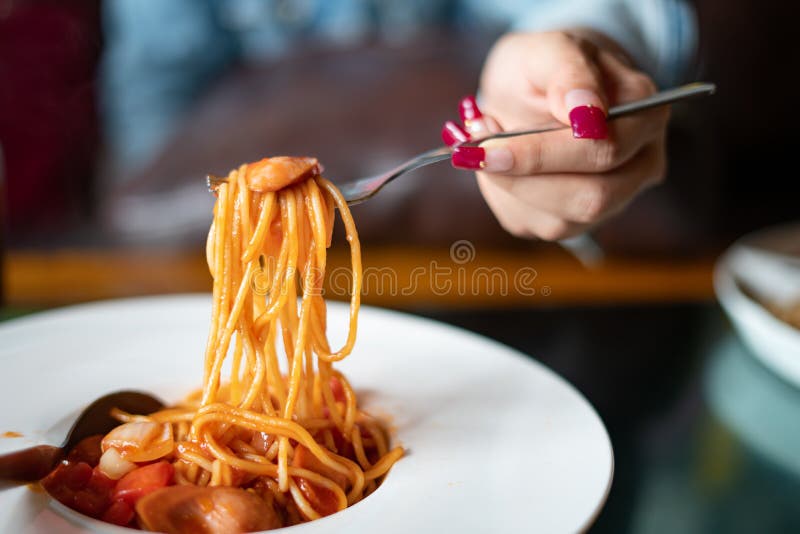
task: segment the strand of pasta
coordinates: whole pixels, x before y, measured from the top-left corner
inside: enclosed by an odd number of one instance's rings
[[[297,480],[303,480],[334,492],[338,510],[353,504],[376,489],[378,481],[404,453],[400,446],[389,451],[385,433],[372,417],[358,409],[356,395],[346,378],[331,367],[351,352],[356,338],[362,276],[359,239],[347,203],[334,185],[320,176],[275,192],[259,193],[248,190],[246,165],[232,171],[217,191],[218,197],[207,243],[206,257],[214,280],[211,326],[205,352],[203,389],[182,407],[166,409],[142,419],[121,412],[115,416],[123,420],[147,420],[174,425],[176,480],[180,483],[216,486],[262,477],[278,503],[292,503],[306,520],[322,515],[307,498]],[[348,332],[342,348],[332,352],[326,334],[327,314],[322,285],[336,208],[343,221],[350,250],[352,277]],[[305,447],[321,466],[347,479],[347,489],[315,469],[289,464],[298,445]],[[338,431],[352,446],[350,454],[358,461],[342,456],[333,433]],[[282,373],[276,345],[280,333],[285,351],[286,375]],[[230,378],[227,385],[222,384],[222,368],[230,356]],[[333,380],[341,384],[344,400],[338,402],[331,388]],[[270,438],[256,449],[249,441],[259,433]]]

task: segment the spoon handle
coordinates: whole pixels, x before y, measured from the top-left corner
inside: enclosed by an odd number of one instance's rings
[[[5,482],[11,481],[20,482],[33,482],[41,479],[51,472],[56,465],[63,457],[63,452],[61,448],[47,445],[40,445],[0,456],[0,481]]]

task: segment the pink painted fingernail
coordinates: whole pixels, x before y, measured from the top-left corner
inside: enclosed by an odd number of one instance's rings
[[[459,114],[467,132],[473,135],[485,133],[487,129],[483,119],[483,115],[477,104],[475,97],[470,95],[463,98],[459,104]]]
[[[597,139],[604,139],[608,137],[608,133],[605,115],[601,109],[593,106],[579,106],[570,111],[569,116],[574,138]]]
[[[459,125],[451,121],[446,121],[442,129],[441,134],[442,139],[447,146],[452,146],[466,142],[470,140],[470,135]]]
[[[472,170],[481,169],[485,167],[485,149],[478,147],[471,147],[459,146],[454,149],[451,159],[453,167]]]
[[[508,148],[502,147],[495,147],[487,148],[479,147],[459,146],[454,149],[451,160],[453,166],[457,168],[473,170],[483,170],[489,172],[504,172],[509,171],[513,167],[514,161],[513,154]]]
[[[468,121],[479,119],[483,117],[483,115],[478,106],[475,97],[472,95],[468,95],[461,99],[459,106],[459,111],[460,117],[465,124],[466,125]]]
[[[592,91],[584,89],[576,89],[568,92],[565,96],[565,104],[569,112],[569,118],[573,132],[574,138],[603,139],[608,137],[608,132],[605,113],[602,108],[603,104],[599,96]]]

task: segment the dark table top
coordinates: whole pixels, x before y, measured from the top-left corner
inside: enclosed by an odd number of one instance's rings
[[[767,533],[800,532],[800,390],[762,365],[742,344],[716,304],[701,304],[550,309],[533,311],[422,313],[473,330],[513,346],[546,364],[575,385],[595,407],[608,428],[614,450],[615,472],[609,498],[591,533]]]
[[[766,368],[743,346],[715,303],[580,307],[503,311],[454,311],[416,310],[419,314],[472,330],[519,349],[547,365],[576,386],[596,408],[608,430],[614,449],[615,473],[609,497],[591,533],[767,533],[800,532],[800,411],[800,390]],[[5,308],[0,315],[0,321],[30,311]]]

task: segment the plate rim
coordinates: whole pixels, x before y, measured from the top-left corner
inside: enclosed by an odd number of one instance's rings
[[[614,451],[614,446],[605,423],[595,407],[576,386],[536,358],[493,338],[478,333],[462,327],[406,311],[370,305],[362,303],[361,308],[371,314],[397,318],[402,321],[427,325],[467,339],[472,343],[476,342],[493,347],[518,361],[536,368],[538,372],[545,374],[571,392],[591,414],[598,424],[603,440],[603,445],[609,461],[605,485],[593,510],[580,525],[577,532],[586,532],[596,521],[607,503],[614,480],[616,461]],[[43,321],[53,320],[79,313],[111,306],[130,306],[165,303],[169,301],[185,303],[207,301],[210,306],[211,292],[191,292],[136,296],[96,300],[66,305],[35,312],[0,322],[0,336],[7,332]],[[326,301],[329,307],[348,308],[350,303],[337,300]],[[62,518],[75,523],[63,514],[59,514]],[[129,529],[117,530],[121,532]]]
[[[760,303],[745,294],[736,283],[734,263],[736,256],[763,237],[800,228],[800,222],[795,221],[762,228],[745,234],[737,239],[719,256],[714,265],[712,276],[714,291],[718,302],[740,337],[754,357],[778,376],[796,387],[800,387],[800,360],[795,361],[784,356],[778,357],[763,353],[759,342],[753,340],[752,328],[746,324],[745,317],[756,318],[758,322],[757,329],[765,329],[776,335],[780,344],[800,341],[800,331],[776,317]],[[783,256],[773,252],[758,252],[775,259]],[[800,354],[800,346],[797,347],[796,353]]]

